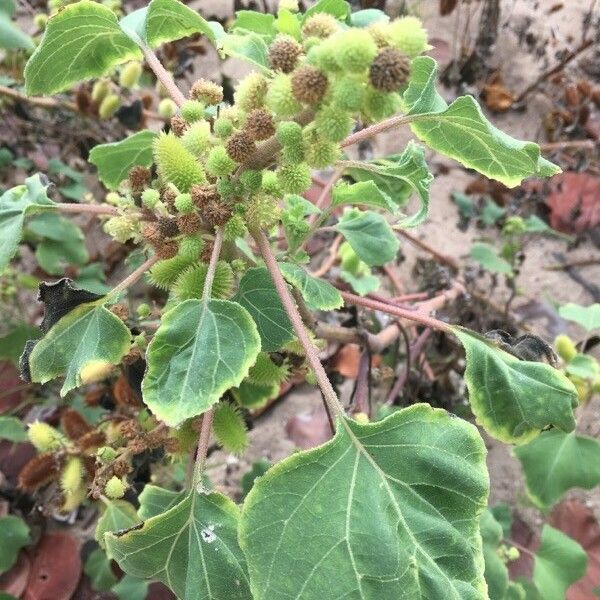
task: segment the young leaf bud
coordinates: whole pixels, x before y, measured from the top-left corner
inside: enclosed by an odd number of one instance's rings
[[[154,159],[157,165],[158,171],[163,181],[172,183],[182,192],[188,192],[192,185],[205,181],[205,177],[200,165],[192,154],[184,147],[179,139],[171,134],[161,133],[155,140],[153,146]]]
[[[302,46],[291,37],[286,35],[283,35],[276,38],[269,47],[268,56],[269,64],[273,70],[285,73],[289,73],[294,70],[298,59],[302,52]]]
[[[328,80],[326,75],[318,69],[310,65],[306,65],[300,67],[293,72],[291,81],[294,97],[300,102],[307,104],[317,104],[324,96],[328,86]]]
[[[139,81],[140,77],[142,73],[142,65],[137,61],[133,61],[126,64],[121,70],[119,78],[119,82],[120,86],[129,89],[136,87]]]
[[[396,91],[407,82],[410,74],[410,62],[408,58],[395,48],[389,47],[381,50],[375,58],[370,67],[369,74],[369,79],[374,88],[381,91],[391,92]]]
[[[94,83],[92,90],[91,96],[93,101],[97,103],[101,103],[103,99],[107,96],[110,91],[110,83],[105,79],[100,79]]]

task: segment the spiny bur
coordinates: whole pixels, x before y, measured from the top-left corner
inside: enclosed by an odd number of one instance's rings
[[[381,91],[392,92],[397,90],[407,82],[410,74],[410,62],[408,58],[395,48],[389,47],[381,50],[375,58],[370,67],[369,72],[369,79],[374,88]]]
[[[199,79],[193,84],[189,94],[191,99],[199,101],[207,105],[216,105],[223,101],[223,91],[222,87],[215,83],[204,79]]]
[[[206,169],[209,174],[218,177],[224,177],[232,173],[236,167],[235,161],[231,159],[226,150],[223,146],[216,146],[210,151],[206,161]]]
[[[163,119],[168,120],[176,114],[177,110],[177,106],[173,100],[169,98],[163,98],[158,105],[158,113]]]
[[[98,114],[101,119],[108,119],[112,117],[120,106],[120,99],[118,95],[114,94],[108,94],[102,101],[98,109]]]
[[[213,431],[219,443],[226,450],[235,454],[240,454],[246,449],[248,442],[247,429],[243,418],[238,409],[232,405],[226,402],[221,402],[214,408],[213,423]]]
[[[281,35],[274,40],[270,46],[268,52],[268,59],[270,67],[276,71],[281,71],[284,73],[289,73],[293,71],[299,58],[302,53],[302,46],[295,40],[291,37],[286,35]]]
[[[261,73],[253,72],[242,79],[237,88],[234,97],[237,106],[244,111],[249,112],[253,109],[262,107],[265,101],[265,97],[268,89],[268,83],[265,77]]]
[[[294,97],[300,102],[307,104],[317,104],[324,96],[328,87],[328,80],[326,75],[318,69],[310,65],[304,65],[295,70],[292,75],[291,84]]]
[[[179,139],[171,134],[161,133],[156,139],[153,145],[154,158],[158,168],[159,173],[164,182],[169,182],[174,184],[180,192],[187,193],[192,185],[205,181],[205,177],[200,165],[193,155],[184,147]]]
[[[275,133],[275,125],[271,113],[263,109],[253,109],[248,115],[244,126],[244,130],[253,140],[258,141],[266,140]]]
[[[238,163],[242,163],[247,159],[255,152],[256,146],[254,141],[246,131],[242,130],[231,135],[228,140],[226,147],[228,155],[235,161]]]
[[[124,495],[126,490],[126,486],[120,478],[116,476],[112,476],[106,483],[105,487],[104,492],[107,497],[111,499],[115,499],[122,498]]]
[[[35,421],[29,425],[28,431],[27,433],[30,441],[37,450],[41,452],[46,452],[52,450],[56,450],[67,444],[67,440],[58,430],[46,423],[41,421]]]
[[[298,113],[302,109],[302,105],[295,97],[292,88],[291,76],[281,73],[280,72],[272,81],[269,87],[266,98],[266,103],[269,108],[273,112],[278,116],[283,118],[290,117]]]
[[[203,103],[199,101],[195,100],[188,100],[180,107],[181,115],[188,123],[192,123],[203,119],[204,115],[204,110],[205,108]]]
[[[344,71],[355,72],[362,72],[366,70],[373,60],[377,52],[377,46],[375,42],[368,32],[364,30],[355,28],[338,33],[330,40],[335,43],[335,58],[337,62]]]
[[[422,23],[418,18],[411,16],[406,16],[388,23],[387,32],[387,37],[390,44],[395,47],[409,57],[413,58],[428,49],[427,39],[428,37],[427,32],[423,27]]]
[[[180,139],[183,146],[195,156],[205,156],[210,149],[212,140],[211,136],[210,125],[207,121],[201,121],[193,122],[182,134]]]
[[[314,37],[321,38],[325,38],[335,33],[339,27],[339,23],[333,16],[326,13],[317,13],[307,18],[302,28],[302,35],[306,38]]]
[[[309,167],[306,163],[298,163],[296,164],[285,164],[280,166],[277,170],[277,175],[280,186],[284,192],[294,194],[301,194],[309,189],[312,183],[311,175],[311,171]]]
[[[315,127],[320,134],[325,138],[333,142],[339,142],[349,135],[354,124],[353,119],[346,113],[342,111],[334,104],[330,104],[325,106],[321,107],[316,116],[314,121]]]
[[[208,268],[208,264],[198,263],[190,266],[178,276],[172,288],[173,294],[181,300],[201,298]],[[230,297],[233,291],[234,279],[233,271],[228,263],[224,261],[219,261],[216,266],[211,295],[216,298],[223,299]]]

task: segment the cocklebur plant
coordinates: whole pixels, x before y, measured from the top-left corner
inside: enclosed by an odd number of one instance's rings
[[[448,105],[436,90],[436,61],[421,54],[428,49],[426,32],[413,16],[391,21],[377,9],[351,13],[345,0],[321,0],[303,14],[290,2],[282,3],[276,16],[241,10],[227,33],[176,0],[156,0],[118,21],[110,10],[87,0],[67,6],[48,21],[44,37],[26,67],[28,93],[56,93],[83,79],[100,78],[120,64],[144,58],[178,107],[167,132],[140,131],[119,142],[94,147],[89,157],[110,192],[104,204],[61,204],[48,199],[46,179],[36,175],[0,198],[0,267],[5,268],[18,247],[25,218],[49,211],[94,213],[104,220],[105,232],[119,242],[136,244],[147,258],[108,294],[102,296],[74,288],[67,279],[39,286],[45,310],[41,339],[27,343],[21,362],[23,377],[38,384],[63,377],[62,394],[110,376],[117,366],[145,360],[141,405],[120,422],[100,424],[94,465],[89,468],[91,495],[106,504],[96,534],[99,543],[129,576],[163,581],[180,598],[276,599],[281,598],[488,598],[485,570],[488,565],[480,525],[489,487],[484,445],[475,425],[421,403],[374,422],[347,416],[318,357],[324,339],[313,313],[353,304],[455,335],[467,350],[465,378],[476,423],[496,438],[525,449],[547,434],[573,436],[577,390],[564,374],[543,361],[522,360],[481,334],[437,320],[422,307],[411,309],[343,291],[308,272],[306,244],[315,232],[333,232],[345,240],[340,250],[346,274],[365,284],[372,271],[394,259],[400,246],[395,229],[418,226],[428,215],[430,175],[420,143],[412,142],[398,155],[362,162],[344,157],[345,149],[395,127],[407,126],[427,146],[511,187],[530,176],[550,176],[560,169],[540,156],[538,145],[513,139],[489,124],[473,97],[463,96]],[[265,405],[292,373],[317,383],[336,435],[326,445],[285,458],[257,480],[241,507],[206,485],[204,471],[211,434],[230,452],[242,453],[248,443],[242,410]],[[199,79],[185,96],[151,50],[162,43],[197,33],[203,34],[224,55],[247,59],[256,69],[237,84],[233,106],[225,105],[219,85]],[[124,499],[134,456],[160,446],[175,460],[196,448],[184,491],[176,492],[148,484],[140,495],[138,512]],[[119,302],[142,276],[169,295],[163,307],[138,306],[134,317]],[[315,205],[302,196],[312,184],[312,170],[334,167],[334,174]],[[54,471],[68,493],[75,488],[77,466],[60,464]],[[412,216],[401,212],[413,194],[421,205]],[[67,443],[50,455],[81,457]],[[428,306],[461,293],[458,283]],[[282,229],[287,248],[273,244]],[[359,293],[368,291],[347,278]]]

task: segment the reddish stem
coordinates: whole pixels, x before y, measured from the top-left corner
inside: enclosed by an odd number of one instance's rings
[[[79,213],[89,213],[99,215],[118,215],[119,213],[118,208],[104,204],[89,204],[67,203],[55,203],[55,208],[62,212],[81,214]]]
[[[178,88],[173,79],[160,62],[154,52],[149,48],[143,45],[141,49],[148,65],[165,88],[176,104],[181,107],[187,99]]]
[[[197,490],[202,482],[202,475],[206,461],[213,419],[213,410],[212,408],[203,414],[196,456],[196,459],[192,484],[192,489]]]
[[[115,287],[109,292],[109,295],[115,295],[134,284],[147,271],[160,259],[155,255],[147,260],[139,267],[135,270]]]

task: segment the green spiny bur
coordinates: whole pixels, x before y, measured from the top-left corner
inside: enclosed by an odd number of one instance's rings
[[[285,164],[279,167],[277,171],[277,175],[280,186],[287,193],[300,194],[309,189],[312,183],[311,176],[311,171],[306,163],[299,163],[297,164]]]
[[[205,108],[203,103],[195,100],[187,100],[181,107],[181,116],[189,123],[191,123],[202,120],[204,116],[204,110]]]
[[[172,134],[161,133],[155,140],[153,149],[155,161],[157,165],[159,174],[165,183],[168,182],[173,183],[180,192],[189,192],[192,185],[205,182],[205,176],[199,163],[196,159],[183,145],[179,139]]]
[[[260,385],[271,385],[275,384],[279,385],[285,381],[289,375],[289,367],[285,362],[280,365],[275,364],[268,353],[261,352],[258,356],[255,364],[250,369],[248,377],[253,383]]]
[[[213,423],[213,431],[221,446],[226,450],[235,454],[240,454],[246,449],[248,442],[247,429],[243,418],[238,408],[226,402],[221,402],[214,408]]]
[[[168,290],[173,284],[177,278],[189,265],[192,259],[187,256],[178,255],[169,259],[159,261],[150,269],[149,274],[150,281],[157,287]]]
[[[340,142],[351,132],[354,122],[350,116],[342,111],[335,104],[332,104],[322,107],[316,115],[314,123],[317,130],[322,136],[333,142]]]
[[[296,114],[302,109],[302,105],[296,99],[293,94],[290,76],[279,72],[275,77],[270,84],[266,98],[266,103],[270,110],[278,116],[283,118],[290,117]]]
[[[232,173],[236,167],[236,163],[229,156],[226,150],[223,146],[215,146],[210,152],[206,161],[206,169],[209,174],[218,177],[224,177]]]
[[[178,276],[172,288],[173,294],[181,300],[201,298],[207,271],[207,265],[203,263],[198,263],[190,266]],[[232,294],[234,281],[233,272],[229,264],[224,261],[219,261],[216,267],[211,296],[220,299],[228,298]]]
[[[210,148],[211,144],[211,135],[209,122],[204,121],[196,121],[189,126],[180,139],[183,146],[195,156],[204,156]]]

